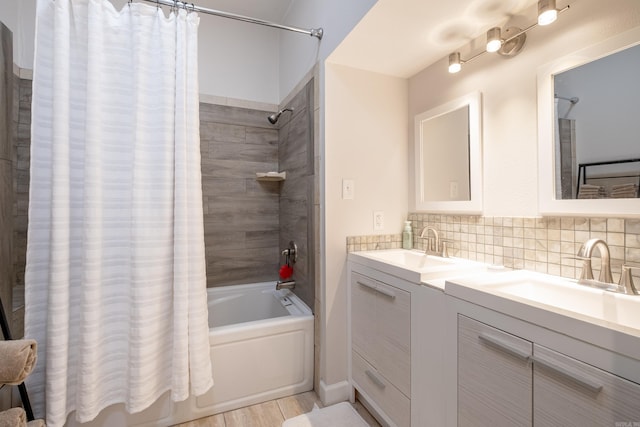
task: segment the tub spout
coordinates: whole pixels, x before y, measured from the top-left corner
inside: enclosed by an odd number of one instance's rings
[[[293,280],[287,280],[285,281],[278,281],[276,285],[276,290],[287,289],[293,290],[295,287],[295,281]]]

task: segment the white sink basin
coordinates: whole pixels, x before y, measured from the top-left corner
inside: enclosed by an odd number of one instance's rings
[[[403,250],[379,250],[367,252],[364,256],[379,260],[383,262],[394,264],[409,269],[421,269],[445,265],[449,266],[455,262],[452,258],[445,258],[427,255],[422,252]]]
[[[486,270],[486,265],[478,262],[456,258],[444,258],[436,256],[427,255],[419,251],[399,249],[354,252],[349,254],[350,260],[363,264],[414,283],[420,283],[427,280],[455,276],[458,271],[465,272],[472,270],[482,271]]]
[[[490,277],[467,278],[456,280],[456,283],[446,282],[445,289],[455,296],[464,295],[466,291],[457,286],[467,287],[470,291],[475,290],[487,293],[532,305],[562,314],[594,321],[605,326],[616,325],[640,331],[640,296],[632,296],[605,291],[579,284],[574,280],[566,279],[554,276],[521,270],[504,273]]]

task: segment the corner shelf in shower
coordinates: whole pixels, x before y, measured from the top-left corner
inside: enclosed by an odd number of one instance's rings
[[[265,173],[256,173],[256,180],[261,181],[284,181],[286,178],[286,172],[267,172]]]

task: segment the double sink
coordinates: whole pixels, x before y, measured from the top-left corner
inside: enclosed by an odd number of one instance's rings
[[[590,287],[580,284],[575,280],[523,270],[491,272],[486,264],[457,258],[443,258],[409,250],[396,249],[388,250],[358,252],[350,254],[352,260],[414,283],[422,283],[435,279],[446,279],[444,286],[445,293],[468,301],[501,311],[517,313],[525,313],[529,310],[543,322],[546,314],[550,313],[594,324],[635,336],[640,338],[640,296],[620,294]]]

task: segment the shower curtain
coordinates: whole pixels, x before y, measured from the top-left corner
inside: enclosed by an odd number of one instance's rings
[[[48,426],[62,426],[71,411],[79,422],[91,421],[106,406],[122,402],[130,413],[142,411],[169,389],[174,402],[205,393],[212,385],[208,335],[202,199],[201,194],[197,57],[198,15],[181,10],[166,17],[155,5],[127,4],[119,12],[106,0],[38,0],[33,88],[30,199],[26,278],[26,336],[38,340],[38,362],[28,384],[37,415],[45,415]]]

